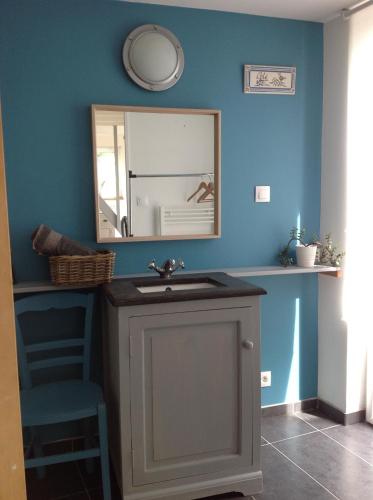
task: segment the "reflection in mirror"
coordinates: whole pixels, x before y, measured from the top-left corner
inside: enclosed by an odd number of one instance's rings
[[[95,172],[97,241],[127,241],[165,239],[209,238],[220,237],[219,222],[220,192],[219,188],[220,156],[220,112],[213,110],[143,108],[112,106],[92,106]]]
[[[127,217],[127,205],[125,155],[124,126],[123,114],[107,111],[102,111],[96,115],[96,145],[97,179],[99,206],[99,227],[100,237],[105,238],[111,238],[122,237],[126,230],[125,225]]]

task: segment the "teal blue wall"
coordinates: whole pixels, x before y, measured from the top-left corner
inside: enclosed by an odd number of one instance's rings
[[[291,276],[263,277],[250,278],[250,282],[266,289],[268,295],[262,299],[261,322],[261,371],[272,371],[272,386],[262,389],[262,405],[269,405],[298,399],[305,399],[317,396],[317,307],[318,293],[317,280],[316,276],[298,275]]]
[[[311,232],[319,232],[322,84],[322,28],[320,24],[201,10],[174,8],[98,0],[0,0],[0,86],[2,99],[13,261],[17,277],[22,280],[41,279],[47,277],[47,261],[32,252],[30,241],[31,230],[42,222],[86,244],[95,245],[94,210],[90,121],[91,103],[183,107],[218,108],[222,110],[222,239],[209,241],[189,241],[109,245],[117,251],[116,273],[142,272],[150,258],[164,259],[169,256],[182,256],[190,269],[274,264],[279,247],[298,218]],[[263,404],[279,403],[285,399],[294,335],[294,310],[297,298],[300,305],[300,370],[305,373],[300,378],[300,397],[310,397],[316,394],[317,291],[315,278],[305,276],[255,280],[271,292],[263,301],[263,369],[273,370],[273,387],[263,391]],[[121,48],[129,31],[144,23],[157,23],[173,31],[183,44],[186,63],[184,73],[178,85],[165,92],[152,93],[135,86],[128,78],[121,64]],[[297,88],[295,96],[247,95],[242,93],[244,63],[297,66]],[[254,204],[253,191],[256,184],[271,185],[271,204]]]

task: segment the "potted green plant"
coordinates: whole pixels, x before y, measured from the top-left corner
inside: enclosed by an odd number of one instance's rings
[[[324,241],[319,244],[317,252],[316,262],[321,265],[333,266],[334,267],[339,267],[344,256],[346,252],[342,251],[339,251],[337,247],[333,243],[331,233],[328,233],[325,237]]]
[[[313,267],[316,263],[320,265],[338,267],[340,266],[345,253],[344,251],[340,251],[333,243],[330,232],[325,236],[324,241],[319,241],[318,237],[315,234],[308,243],[305,240],[305,228],[299,229],[294,227],[290,232],[290,238],[286,246],[283,248],[279,254],[279,259],[282,266],[286,267],[294,264],[294,259],[290,252],[292,242],[296,241],[299,244],[295,247],[296,255],[296,262],[299,267]]]
[[[313,267],[315,263],[317,249],[320,243],[315,235],[309,242],[305,242],[305,228],[299,229],[295,227],[290,230],[290,238],[286,246],[281,251],[279,254],[280,263],[285,267],[294,264],[294,258],[290,254],[290,249],[292,242],[296,241],[298,243],[295,249],[296,253],[296,262],[299,267]]]

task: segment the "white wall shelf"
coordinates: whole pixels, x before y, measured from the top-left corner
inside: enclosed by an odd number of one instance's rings
[[[186,271],[180,274],[223,272],[233,277],[245,277],[270,276],[300,274],[319,274],[340,277],[342,272],[340,268],[324,266],[315,266],[311,268],[307,268],[295,266],[290,266],[286,268],[279,266],[263,266],[259,267],[251,267],[227,268]],[[29,281],[15,284],[13,287],[14,294],[20,294],[46,292],[65,290],[73,290],[89,288],[94,288],[94,286],[81,285],[57,286],[48,281]],[[149,272],[141,274],[130,274],[113,277],[116,279],[134,277],[143,277],[156,276],[154,273]]]
[[[340,278],[341,272],[340,268],[324,266],[315,266],[311,268],[299,267],[294,265],[286,267],[278,266],[243,267],[239,268],[232,268],[209,270],[205,270],[208,272],[224,272],[233,277],[245,277],[268,276],[282,275],[301,274],[313,274],[318,273],[331,275]],[[199,272],[204,272],[206,271],[196,271]]]

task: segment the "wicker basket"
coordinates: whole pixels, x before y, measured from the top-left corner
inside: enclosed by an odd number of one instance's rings
[[[52,282],[56,285],[75,285],[79,284],[86,285],[96,285],[112,281],[115,258],[115,252],[108,250],[104,251],[99,251],[96,255],[80,256],[57,256],[49,257],[49,262],[51,278]]]

